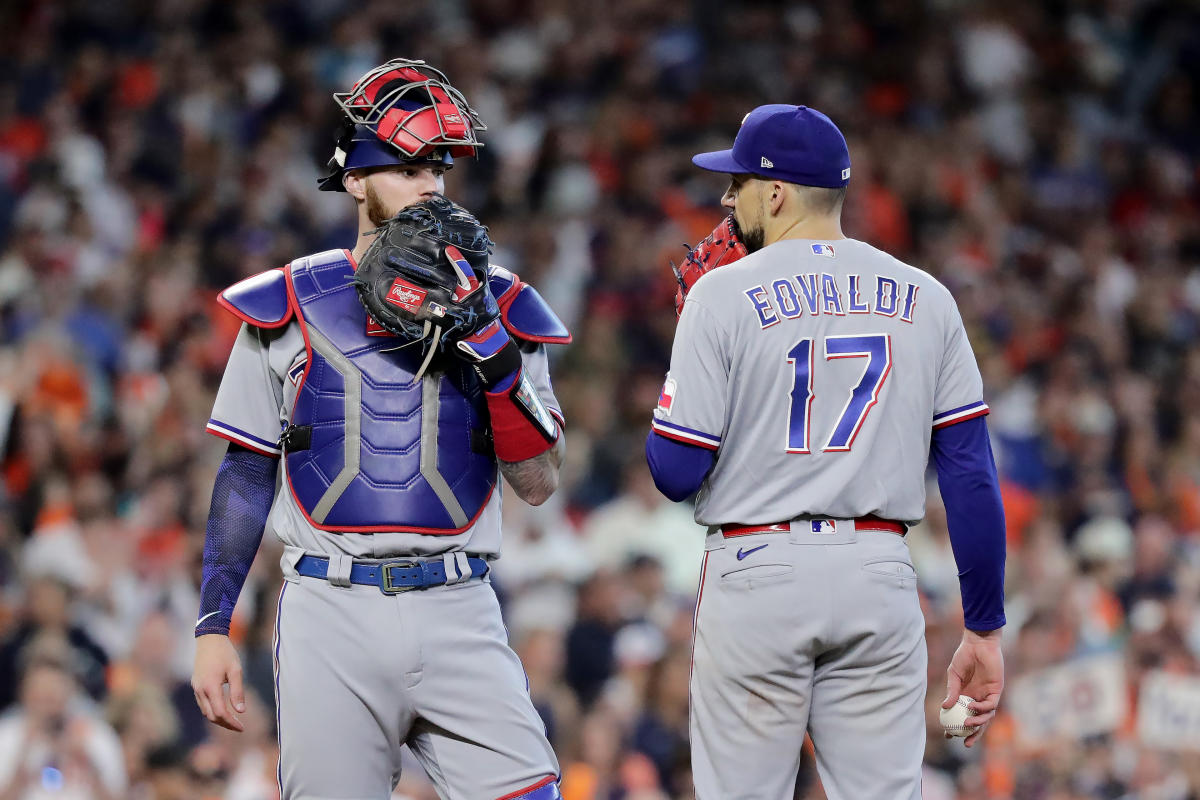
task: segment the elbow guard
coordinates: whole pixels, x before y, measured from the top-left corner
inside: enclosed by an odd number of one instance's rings
[[[504,388],[485,393],[491,421],[496,457],[505,462],[520,462],[537,456],[549,449],[556,443],[560,434],[558,423],[539,396],[522,367],[511,382]]]

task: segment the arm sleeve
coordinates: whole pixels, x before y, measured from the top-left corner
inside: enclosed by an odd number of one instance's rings
[[[696,445],[686,444],[665,437],[652,430],[647,436],[645,451],[647,460],[654,483],[661,493],[674,502],[684,501],[698,490],[715,462],[715,455],[713,451]]]
[[[275,480],[278,463],[276,458],[231,444],[216,476],[204,543],[200,609],[194,635],[228,634],[234,608],[259,547],[275,490]]]
[[[935,430],[932,435],[931,450],[946,511],[951,544],[958,569],[964,614],[964,627],[978,632],[1004,627],[1003,589],[1006,552],[1005,520],[996,471],[986,424],[981,417]]]
[[[703,305],[690,296],[679,322],[672,350],[670,369],[653,416],[652,429],[659,435],[675,441],[715,451],[719,448],[725,423],[729,375],[729,359],[726,349],[729,340],[715,315]]]

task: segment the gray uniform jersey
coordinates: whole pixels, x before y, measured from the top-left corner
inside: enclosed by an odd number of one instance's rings
[[[844,238],[836,241],[783,240],[704,276],[689,292],[676,335],[670,371],[653,423],[656,433],[717,451],[716,463],[698,494],[695,517],[700,524],[770,524],[805,516],[849,519],[869,515],[913,523],[924,517],[924,479],[932,428],[986,414],[980,375],[954,300],[946,288],[927,274],[863,242]]]
[[[278,330],[266,330],[243,325],[234,344],[207,428],[211,432],[260,452],[279,455],[278,437],[291,417],[306,356],[302,335],[295,320]],[[286,483],[286,460],[282,461],[277,480],[276,496],[266,525],[283,543],[313,554],[343,554],[359,558],[384,558],[401,555],[431,555],[460,550],[487,556],[499,555],[501,539],[501,493],[498,486],[473,526],[460,534],[434,536],[402,532],[344,533],[333,535],[309,525]],[[533,353],[522,352],[526,371],[546,406],[561,419],[561,413],[550,383],[545,346],[539,346]],[[425,376],[424,381],[440,380],[436,374]]]

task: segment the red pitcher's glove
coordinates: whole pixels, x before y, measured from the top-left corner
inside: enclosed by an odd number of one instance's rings
[[[681,314],[686,295],[699,278],[709,271],[731,263],[747,255],[748,251],[741,239],[738,226],[731,213],[704,239],[690,250],[682,266],[677,268],[672,262],[672,269],[679,284],[675,300],[677,315]]]

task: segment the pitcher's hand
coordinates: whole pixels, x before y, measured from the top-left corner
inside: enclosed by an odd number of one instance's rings
[[[975,699],[969,706],[976,714],[967,718],[964,725],[979,728],[965,740],[966,747],[971,747],[978,741],[995,715],[1004,686],[1004,667],[1001,649],[1001,629],[979,632],[966,630],[947,670],[947,694],[941,705],[945,709],[951,708],[962,694]]]

